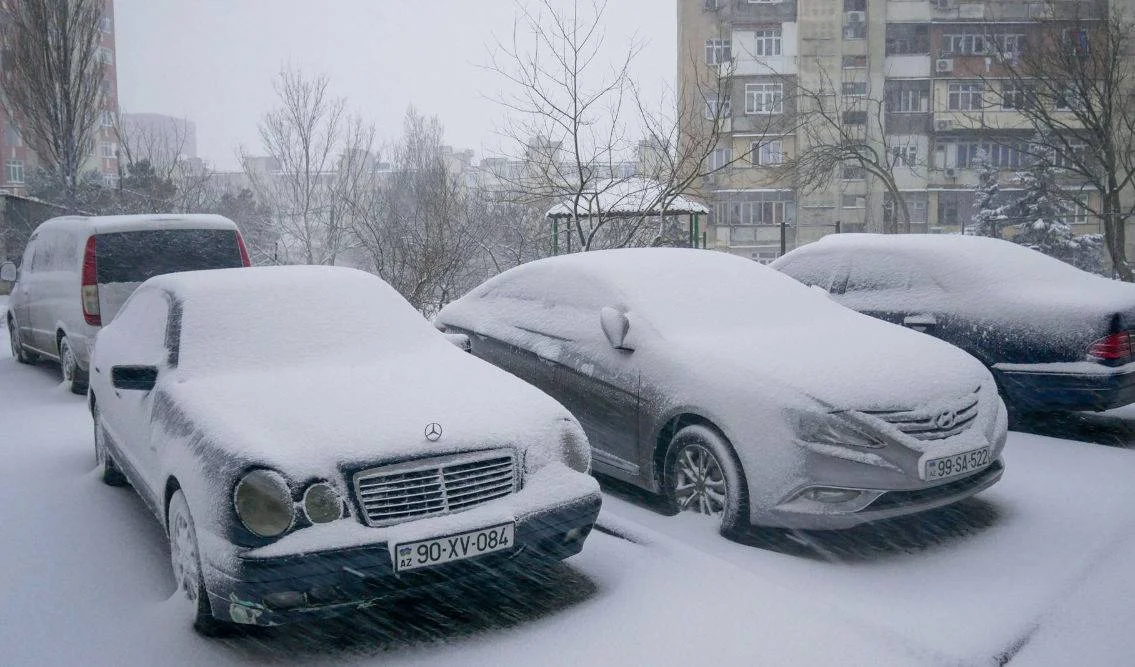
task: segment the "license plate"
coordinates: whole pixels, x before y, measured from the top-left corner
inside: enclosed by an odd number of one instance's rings
[[[985,467],[990,464],[990,446],[977,449],[950,456],[931,459],[925,462],[924,477],[926,481],[940,480],[968,473]]]
[[[393,549],[395,571],[404,571],[427,567],[509,549],[514,546],[514,523],[508,523],[491,527],[443,537],[395,545]]]

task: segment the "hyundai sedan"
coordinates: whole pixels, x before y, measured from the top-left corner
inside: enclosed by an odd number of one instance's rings
[[[993,379],[980,362],[946,343],[842,308],[823,294],[751,261],[716,252],[656,248],[579,253],[532,262],[500,274],[440,311],[436,323],[448,333],[468,336],[472,352],[544,390],[577,415],[591,442],[594,471],[666,495],[673,508],[715,516],[727,534],[751,524],[832,530],[949,504],[988,488],[1001,477],[1007,418]]]

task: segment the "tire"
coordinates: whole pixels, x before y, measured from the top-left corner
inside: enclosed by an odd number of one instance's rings
[[[193,627],[199,633],[206,636],[217,636],[229,629],[229,625],[220,621],[214,617],[202,577],[198,545],[193,520],[183,492],[179,488],[171,498],[167,515],[171,561],[176,587],[174,597],[184,600],[193,617]]]
[[[60,364],[63,380],[68,385],[71,392],[80,395],[86,395],[88,388],[88,377],[79,369],[73,348],[65,334],[59,341],[59,352]]]
[[[27,352],[22,343],[18,328],[13,318],[9,317],[7,323],[12,356],[20,363],[25,364],[32,364],[38,359],[38,355]]]
[[[667,449],[664,471],[664,489],[669,504],[675,512],[692,511],[713,516],[719,520],[722,534],[729,536],[740,533],[749,526],[748,511],[748,490],[740,464],[735,453],[725,437],[712,427],[696,424],[681,428],[673,437]]]
[[[96,462],[100,471],[100,479],[109,486],[120,487],[128,485],[128,481],[115,463],[112,456],[106,446],[104,429],[102,428],[100,414],[96,403],[92,408],[92,417],[94,424],[94,442]]]

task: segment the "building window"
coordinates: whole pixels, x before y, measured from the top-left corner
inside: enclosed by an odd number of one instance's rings
[[[17,147],[22,145],[22,136],[17,125],[10,121],[5,124],[5,134],[4,138],[7,145]]]
[[[841,196],[841,208],[850,209],[861,209],[866,208],[866,198],[862,195],[851,195],[845,194]]]
[[[857,110],[848,110],[843,112],[842,117],[842,122],[844,126],[853,125],[866,125],[868,117],[867,111]]]
[[[1090,44],[1090,33],[1087,29],[1077,28],[1069,28],[1062,31],[1062,42],[1069,52],[1078,55],[1089,55],[1091,51]]]
[[[793,222],[794,204],[789,200],[784,200],[784,195],[776,192],[763,192],[750,195],[755,201],[741,201],[719,202],[714,205],[714,225],[720,226],[743,225],[776,225]],[[736,238],[739,230],[735,227],[732,231]]]
[[[117,188],[119,184],[119,179],[117,175],[109,174],[105,174],[102,178],[103,186],[107,188]]]
[[[891,149],[891,157],[893,166],[901,166],[912,167],[916,166],[918,153],[917,146],[909,145],[893,146]]]
[[[732,162],[732,152],[730,148],[717,148],[712,151],[707,158],[708,168],[710,172],[716,171],[724,168]]]
[[[101,31],[108,34],[112,32],[112,18],[105,16],[101,18],[99,26]]]
[[[117,158],[117,147],[115,143],[111,142],[102,142],[100,146],[100,156],[103,158]]]
[[[852,181],[861,181],[866,179],[866,171],[862,166],[856,165],[844,165],[841,169],[841,180]]]
[[[711,65],[723,64],[731,61],[731,40],[727,39],[710,39],[705,41],[705,52],[706,64]]]
[[[930,91],[928,81],[909,81],[896,80],[885,82],[885,108],[888,113],[924,113],[929,111]]]
[[[109,65],[113,65],[114,61],[114,54],[112,50],[106,47],[100,47],[98,53],[99,60],[104,64]]]
[[[842,85],[843,94],[849,96],[866,96],[868,91],[868,82],[844,82]]]
[[[1084,205],[1078,202],[1064,203],[1062,207],[1063,213],[1061,220],[1064,224],[1073,225],[1084,225],[1088,223],[1089,211]]]
[[[886,37],[885,54],[889,56],[896,55],[928,55],[931,51],[930,46],[929,25],[915,25],[896,23],[888,23],[886,27]]]
[[[782,32],[779,26],[756,31],[754,34],[755,38],[755,56],[763,57],[774,56],[780,56],[782,52]]]
[[[750,115],[759,114],[778,114],[783,113],[783,83],[751,83],[745,85],[745,113]]]
[[[100,113],[100,122],[103,127],[113,127],[115,123],[114,112],[110,110],[102,110]]]
[[[1001,88],[1000,103],[1002,110],[1016,110],[1025,108],[1029,100],[1035,97],[1035,90],[1029,89],[1013,83],[1003,83]]]
[[[986,51],[985,34],[976,32],[944,33],[942,39],[942,49],[944,54],[965,55],[984,55]]]
[[[727,95],[722,97],[714,96],[706,96],[705,118],[708,120],[725,119],[730,118],[731,114],[731,98]]]
[[[859,55],[857,56],[843,56],[841,61],[842,69],[861,69],[867,67],[867,56],[863,55]]]
[[[944,161],[941,168],[971,168],[977,166],[979,157],[983,154],[990,165],[1000,169],[1016,169],[1028,165],[1029,146],[1027,142],[1011,142],[997,143],[989,141],[981,142],[960,142],[948,142],[944,144],[947,148],[943,155]]]
[[[783,145],[783,141],[778,139],[776,140],[758,141],[751,144],[750,157],[753,166],[773,166],[783,164],[784,160]]]
[[[9,160],[6,164],[6,175],[8,183],[21,184],[25,182],[24,167],[24,163],[19,160]]]
[[[983,99],[984,85],[980,82],[948,83],[948,109],[954,111],[975,111],[982,110],[984,106]]]

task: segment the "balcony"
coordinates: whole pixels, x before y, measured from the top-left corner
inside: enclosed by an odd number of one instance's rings
[[[932,57],[928,55],[890,55],[885,58],[884,71],[887,78],[930,78],[932,70]]]

